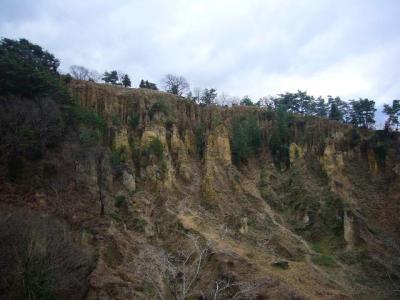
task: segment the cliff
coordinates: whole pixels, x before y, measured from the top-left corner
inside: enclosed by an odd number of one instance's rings
[[[161,92],[144,89],[133,89],[75,81],[69,87],[76,101],[86,110],[97,113],[106,125],[100,129],[83,124],[77,125],[77,132],[64,141],[57,151],[50,151],[44,159],[53,162],[58,172],[30,189],[34,195],[29,203],[18,204],[43,213],[57,216],[71,226],[75,242],[92,253],[96,262],[89,276],[89,289],[86,299],[230,299],[322,299],[393,298],[398,296],[400,272],[399,250],[400,234],[400,138],[398,134],[375,131],[356,130],[346,125],[320,118],[293,116],[288,121],[284,137],[280,131],[278,115],[253,107],[237,107],[201,106],[182,98]],[[248,128],[258,137],[243,157],[238,160],[241,141],[236,133]],[[2,197],[2,206],[11,211],[17,204]],[[100,142],[90,144],[87,137],[95,131]],[[19,185],[9,183],[3,191],[15,190]],[[278,134],[283,144],[273,143]]]

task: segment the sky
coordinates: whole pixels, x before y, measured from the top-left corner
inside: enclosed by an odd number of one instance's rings
[[[117,1],[89,0],[0,0],[0,37],[15,38],[25,38],[42,46],[61,60],[61,71],[68,72],[70,65],[82,65],[102,72],[114,69],[128,73],[136,87],[142,78],[159,84],[165,74],[170,73],[185,76],[192,87],[216,88],[218,92],[240,97],[247,95],[257,101],[260,97],[299,90],[305,90],[313,96],[339,96],[343,99],[369,98],[376,101],[378,107],[400,97],[400,0],[174,0],[121,0]],[[378,122],[382,122],[382,116],[378,116]]]

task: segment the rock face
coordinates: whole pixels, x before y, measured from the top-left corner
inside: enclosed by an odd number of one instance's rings
[[[122,174],[122,178],[124,187],[131,193],[136,191],[136,186],[134,174],[131,173],[126,170],[124,170]]]
[[[89,278],[90,286],[86,299],[190,299],[215,298],[218,284],[232,283],[218,299],[227,299],[239,294],[244,299],[332,299],[393,298],[399,287],[400,211],[399,136],[367,131],[353,132],[349,126],[316,118],[292,117],[285,146],[288,166],[284,171],[278,167],[270,143],[277,126],[276,119],[258,108],[201,106],[182,98],[160,92],[143,89],[129,89],[85,82],[72,82],[70,89],[84,108],[96,112],[106,121],[107,129],[100,145],[85,148],[78,141],[66,142],[62,149],[52,154],[59,163],[61,172],[42,187],[37,200],[29,200],[30,209],[39,209],[64,219],[76,228],[78,238],[84,230],[90,237],[85,243],[90,245],[97,260]],[[232,119],[254,115],[261,138],[260,147],[237,165],[233,152]],[[105,149],[100,169],[96,152],[101,147]],[[3,190],[10,191],[25,191],[17,185]],[[99,215],[101,201],[105,202],[104,216]],[[13,207],[8,198],[0,203]],[[353,140],[354,133],[359,135],[357,144]]]

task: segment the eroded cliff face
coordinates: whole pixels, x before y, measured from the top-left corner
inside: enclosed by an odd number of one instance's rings
[[[98,113],[106,120],[107,126],[101,142],[104,156],[100,166],[96,146],[82,147],[73,142],[66,143],[62,151],[68,177],[70,196],[80,194],[81,200],[68,199],[62,217],[76,228],[77,242],[90,248],[96,253],[97,263],[90,277],[90,288],[86,299],[200,299],[204,297],[223,299],[348,299],[364,297],[381,298],[395,297],[399,282],[400,174],[399,136],[356,131],[345,125],[316,118],[293,117],[289,126],[288,167],[276,166],[269,142],[276,127],[276,117],[257,108],[200,106],[169,94],[143,89],[128,89],[85,82],[72,82],[71,91],[82,106]],[[232,137],[232,122],[235,117],[254,115],[260,130],[261,144],[259,151],[240,164],[233,163]],[[105,204],[105,216],[100,216],[99,189]],[[45,193],[45,206],[51,207],[51,195]]]

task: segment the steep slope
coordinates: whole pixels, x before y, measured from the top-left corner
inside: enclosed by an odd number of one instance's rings
[[[353,130],[347,125],[316,118],[290,117],[285,135],[285,144],[276,150],[273,140],[279,129],[279,120],[276,114],[252,107],[234,107],[200,106],[170,94],[142,89],[132,89],[75,81],[70,84],[71,92],[83,108],[97,113],[104,122],[92,121],[89,113],[80,113],[83,121],[55,150],[49,150],[41,162],[28,162],[35,184],[31,180],[3,183],[1,193],[1,205],[4,211],[12,211],[18,206],[56,216],[69,224],[76,243],[93,254],[97,260],[89,277],[88,299],[264,299],[309,299],[396,298],[399,288],[399,270],[400,156],[399,135],[380,132]],[[260,140],[256,150],[249,152],[245,159],[237,161],[234,127],[247,118],[255,118]],[[43,168],[43,160],[55,170],[50,176],[38,175]]]

